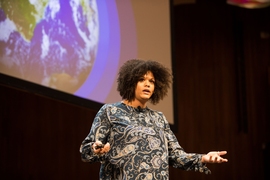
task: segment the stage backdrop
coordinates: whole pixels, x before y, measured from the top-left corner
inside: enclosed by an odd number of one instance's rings
[[[47,87],[98,103],[109,103],[122,100],[116,90],[116,80],[119,67],[127,60],[133,58],[150,59],[159,61],[171,69],[171,59],[170,0],[65,0],[22,0],[20,1],[0,1],[0,73],[29,82],[41,85]],[[167,117],[169,122],[173,124],[173,94],[171,89],[168,96],[158,105],[153,108],[163,111]]]

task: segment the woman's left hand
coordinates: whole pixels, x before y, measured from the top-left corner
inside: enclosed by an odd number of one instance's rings
[[[202,156],[202,160],[201,158],[202,163],[219,163],[228,162],[228,160],[227,159],[220,157],[223,155],[227,154],[227,151],[211,151],[213,152],[209,152],[208,154]]]

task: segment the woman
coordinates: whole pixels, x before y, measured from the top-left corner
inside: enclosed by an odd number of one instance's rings
[[[206,163],[218,163],[227,162],[227,160],[219,156],[226,155],[227,151],[215,152],[210,152],[207,154],[186,153],[179,144],[168,123],[163,113],[147,108],[148,101],[155,105],[166,96],[172,82],[172,76],[169,70],[159,63],[155,61],[134,59],[126,62],[121,68],[119,72],[117,89],[120,93],[123,101],[112,104],[106,104],[100,109],[95,118],[91,128],[90,132],[83,142],[80,148],[81,157],[84,162],[101,162],[100,175],[100,179],[120,179],[169,179],[169,165],[185,170],[192,170],[202,172],[209,174],[210,170],[206,167]]]

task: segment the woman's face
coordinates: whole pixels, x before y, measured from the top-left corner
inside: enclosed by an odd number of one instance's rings
[[[154,91],[155,85],[155,80],[154,76],[151,71],[148,71],[145,75],[141,77],[137,83],[137,85],[135,91],[135,99],[143,103],[146,103],[151,97]]]

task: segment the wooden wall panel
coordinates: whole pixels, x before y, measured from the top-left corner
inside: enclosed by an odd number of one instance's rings
[[[257,10],[254,18],[254,11],[244,10],[227,6],[178,5],[174,10],[175,16],[175,76],[178,107],[178,124],[179,124],[177,136],[180,143],[188,152],[207,152],[213,150],[228,150],[229,163],[220,165],[208,165],[212,171],[212,175],[208,177],[197,173],[188,173],[177,170],[171,169],[173,176],[185,179],[264,179],[263,168],[263,161],[262,140],[269,138],[269,127],[265,126],[269,120],[269,115],[266,110],[267,106],[267,93],[266,88],[267,68],[269,65],[269,44],[253,38],[256,27],[266,27],[260,23],[267,21],[265,17],[270,17],[265,13],[258,14],[264,10]],[[235,32],[235,17],[243,28],[242,50],[242,56],[245,67],[241,67],[246,73],[243,79],[239,78],[237,61],[238,49]],[[239,79],[242,80],[241,88],[247,92],[244,104],[247,108],[246,114],[248,131],[239,131],[242,127],[240,109],[242,108],[239,96]],[[258,55],[263,57],[256,58]],[[256,21],[249,21],[252,19]]]
[[[96,112],[88,109],[72,105],[44,97],[3,86],[0,86],[1,91],[0,96],[0,105],[1,109],[0,124],[0,142],[1,146],[0,153],[0,169],[1,179],[73,179],[98,179],[99,163],[93,164],[83,163],[80,158],[79,148],[82,141],[89,132],[91,124]]]
[[[175,34],[176,38],[175,57],[175,63],[177,68],[175,80],[177,85],[178,101],[179,106],[178,114],[179,132],[177,136],[180,143],[188,152],[196,152],[205,153],[214,150],[228,150],[227,158],[230,162],[236,150],[232,147],[232,140],[237,132],[237,124],[235,123],[237,119],[236,92],[236,73],[233,50],[233,33],[230,15],[226,9],[204,6],[179,6],[175,11]],[[188,173],[177,170],[182,179],[227,179],[231,178],[231,173],[226,173],[233,170],[231,163],[219,165],[208,165],[212,171],[212,175],[208,176],[198,173]]]
[[[270,66],[270,23],[269,25],[270,17],[270,8],[266,8],[264,9],[251,11],[243,10],[239,13],[239,17],[243,21],[244,31],[243,46],[244,52],[244,56],[246,65],[247,99],[248,121],[249,127],[248,125],[249,145],[253,151],[252,158],[250,162],[252,166],[259,170],[256,172],[259,174],[269,174],[269,171],[268,166],[264,166],[263,162],[266,157],[270,155],[269,153],[270,133],[270,116],[268,95],[268,69]],[[266,150],[267,154],[263,154],[265,146],[269,146]],[[253,176],[254,178],[257,176]]]

